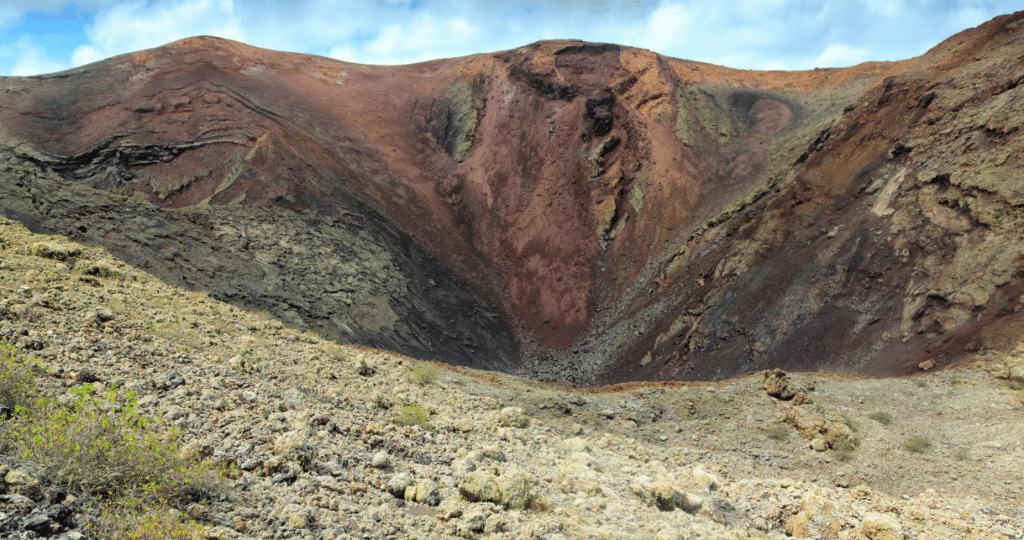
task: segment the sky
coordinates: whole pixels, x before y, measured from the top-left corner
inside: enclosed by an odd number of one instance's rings
[[[641,47],[664,55],[745,69],[792,70],[847,66],[874,60],[898,60],[920,55],[949,36],[1000,15],[1024,9],[1024,0],[963,1],[959,0],[656,0],[466,1],[454,3],[425,0],[374,0],[362,2],[339,0],[152,0],[114,1],[0,0],[0,76],[25,76],[61,71],[132,51],[160,46],[186,37],[209,34],[265,48],[320,55],[347,61],[372,64],[401,64],[510,49],[544,39],[579,39]]]

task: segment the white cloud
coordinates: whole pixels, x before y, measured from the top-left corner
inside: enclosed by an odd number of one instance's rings
[[[678,47],[680,42],[687,38],[695,22],[695,13],[685,5],[677,3],[662,4],[649,15],[643,25],[629,31],[628,40],[642,47],[654,50],[663,50],[673,46]]]
[[[347,46],[337,46],[330,49],[326,56],[331,58],[348,62],[357,62],[357,54],[354,48]]]
[[[665,55],[750,69],[778,68],[797,69],[855,64],[867,60],[894,60],[913,56],[962,29],[982,23],[998,13],[1016,10],[1020,0],[988,0],[984,3],[953,3],[943,0],[860,0],[853,2],[795,0],[569,0],[542,2],[531,0],[464,0],[456,5],[438,0],[291,0],[284,2],[241,0],[79,0],[73,5],[88,11],[94,22],[84,30],[88,41],[64,52],[36,53],[36,65],[45,66],[47,58],[78,65],[196,35],[215,35],[271,49],[318,54],[361,63],[405,63],[514,48],[542,39],[580,39],[644,47]],[[60,0],[0,0],[0,36],[5,24],[21,25],[28,10],[56,13],[66,4]],[[5,36],[10,51],[16,36],[28,33],[17,26]],[[19,53],[26,71],[33,56]],[[0,66],[10,71],[12,61]]]
[[[179,0],[179,1],[148,5],[140,2],[118,4],[96,16],[94,24],[85,30],[90,43],[79,47],[73,52],[72,61],[75,66],[120,54],[162,45],[183,38],[198,35],[210,35],[237,40],[243,40],[240,21],[235,15],[232,0]]]
[[[903,14],[905,7],[902,0],[865,0],[868,14],[884,17],[890,19],[897,19]]]
[[[374,39],[365,45],[357,55],[361,62],[387,64],[410,63],[434,58],[455,56],[483,51],[473,50],[480,45],[475,41],[479,34],[478,30],[462,17],[443,19],[424,13],[419,13],[411,21],[389,25],[381,30]]]
[[[956,31],[968,28],[975,27],[985,22],[994,17],[994,14],[990,14],[985,10],[977,8],[967,8],[951,13],[949,17],[950,27]]]
[[[10,74],[14,76],[30,76],[61,71],[71,67],[44,57],[44,50],[34,43],[29,36],[23,36],[12,44],[11,51],[16,60]]]
[[[846,67],[854,65],[870,60],[871,51],[866,48],[854,47],[844,44],[839,43],[829,45],[816,59],[811,62],[814,66],[804,66],[805,70],[811,67]]]
[[[791,0],[741,0],[736,3],[738,6],[738,13],[747,17],[763,17],[768,11],[773,11],[788,4]]]

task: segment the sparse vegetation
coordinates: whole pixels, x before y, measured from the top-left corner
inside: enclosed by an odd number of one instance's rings
[[[65,405],[49,398],[40,398],[26,407],[20,407],[2,434],[2,441],[20,460],[37,464],[47,480],[75,491],[104,497],[150,503],[161,501],[192,501],[203,496],[217,476],[207,466],[187,461],[179,456],[179,431],[161,429],[161,423],[147,418],[138,413],[133,395],[111,391],[101,396],[96,395],[92,385],[87,384],[70,391],[78,397],[72,404]]]
[[[439,377],[441,371],[435,365],[427,362],[419,362],[409,371],[408,378],[409,382],[422,385],[427,385],[435,383]]]
[[[170,512],[165,509],[152,508],[127,509],[106,505],[101,508],[99,520],[86,526],[86,530],[94,537],[115,540],[159,540],[163,539],[186,540],[203,540],[207,538],[204,527],[192,520],[188,520],[185,515],[177,512]]]
[[[953,459],[957,461],[967,461],[971,459],[970,453],[968,449],[963,447],[955,449],[952,454]]]
[[[927,384],[924,379],[919,378],[915,380],[915,385],[920,388],[927,388]]]
[[[373,367],[366,363],[366,360],[360,359],[359,363],[356,369],[357,374],[364,377],[368,377],[373,375],[377,372]]]
[[[28,369],[18,356],[14,347],[3,342],[0,346],[0,408],[4,409],[7,415],[13,414],[16,409],[27,406],[33,391],[33,382]]]
[[[163,423],[140,415],[133,395],[113,390],[98,396],[93,385],[87,384],[71,390],[75,400],[66,404],[44,397],[28,398],[35,385],[16,349],[3,343],[0,361],[0,398],[10,411],[10,416],[0,424],[0,447],[14,461],[38,471],[42,480],[104,501],[100,519],[90,525],[97,537],[121,539],[200,538],[204,528],[168,511],[175,506],[183,506],[205,499],[218,483],[218,472],[208,465],[181,455],[178,430],[164,428]]]
[[[168,340],[180,346],[181,352],[188,352],[202,349],[209,345],[209,340],[200,335],[195,332],[185,328],[182,325],[174,323],[164,323],[147,326],[146,330],[152,337]]]
[[[903,443],[903,448],[909,452],[914,453],[923,453],[932,448],[932,444],[930,438],[919,436],[918,437],[914,437],[908,440]]]
[[[403,406],[394,421],[396,425],[405,426],[419,426],[422,428],[430,428],[429,419],[429,414],[418,406],[412,405]]]
[[[372,401],[373,405],[377,408],[386,410],[392,408],[392,403],[386,395],[378,393],[373,396]]]
[[[893,417],[889,413],[883,412],[876,412],[868,415],[868,418],[877,422],[883,425],[890,425],[893,421]]]
[[[854,452],[850,451],[840,451],[836,452],[835,456],[838,461],[843,463],[847,463],[853,461],[854,457]]]
[[[843,423],[847,425],[851,431],[851,432],[856,433],[859,429],[859,425],[850,417],[844,413],[840,415]]]
[[[778,441],[784,441],[788,439],[789,435],[789,430],[784,426],[780,424],[769,427],[764,430],[766,434],[770,439]]]

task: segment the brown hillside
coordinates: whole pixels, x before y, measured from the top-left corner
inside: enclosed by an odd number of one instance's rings
[[[981,348],[1011,349],[1020,335],[1022,220],[1021,130],[1024,114],[1023,11],[960,33],[915,60],[800,72],[753,72],[673,59],[629,47],[568,41],[542,42],[510,51],[396,67],[367,66],[256,48],[216,38],[196,37],[49,76],[0,79],[0,149],[4,160],[0,199],[4,214],[31,227],[98,244],[167,281],[209,291],[216,298],[271,312],[291,326],[428,359],[587,384],[641,380],[718,379],[768,367],[905,375],[927,358],[943,366]]]

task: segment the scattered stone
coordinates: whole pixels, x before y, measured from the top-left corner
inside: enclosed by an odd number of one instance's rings
[[[459,474],[467,474],[476,470],[477,468],[476,464],[473,460],[466,458],[468,459],[456,459],[452,461],[451,467],[453,471]]]
[[[996,456],[1012,468],[1018,454],[1013,437],[1002,437],[991,407],[1005,407],[1008,382],[1016,400],[1015,359],[1001,360],[1002,382],[958,367],[918,374],[933,389],[951,386],[940,402],[923,401],[899,411],[899,425],[908,426],[927,410],[933,439],[952,417],[977,424],[990,446],[951,433],[951,448],[971,448],[971,460],[963,464],[945,452],[934,452],[928,464],[939,465],[926,477],[906,453],[877,450],[898,447],[900,432],[864,421],[858,436],[866,440],[851,465],[840,453],[816,454],[848,423],[891,408],[892,396],[928,397],[896,380],[855,380],[847,387],[824,375],[815,405],[766,398],[755,377],[681,388],[645,388],[587,395],[533,382],[507,414],[499,405],[521,390],[514,378],[495,374],[501,384],[459,375],[459,384],[410,385],[401,356],[329,343],[193,293],[177,291],[124,267],[124,278],[81,283],[79,271],[50,275],[18,264],[62,266],[47,258],[10,256],[18,245],[4,250],[6,298],[19,302],[59,290],[52,301],[63,310],[37,310],[32,317],[0,316],[0,339],[37,337],[46,343],[40,354],[39,394],[71,407],[79,396],[69,392],[90,381],[102,390],[136,391],[140,411],[181,427],[181,450],[214,465],[234,464],[217,490],[200,494],[182,510],[208,524],[203,538],[433,538],[466,537],[551,538],[776,538],[789,529],[795,538],[831,538],[838,522],[840,540],[968,537],[968,529],[1008,539],[1022,529],[1021,519],[985,497],[983,489],[1015,496],[1019,490],[999,470],[979,466]],[[0,536],[79,539],[96,510],[91,497],[78,498],[38,480],[36,470],[9,459],[0,469]],[[765,439],[762,429],[789,414],[810,436],[804,445]],[[430,413],[433,427],[394,424],[395,411],[372,405],[375,396],[385,396],[395,409],[411,403]],[[912,486],[935,481],[937,474],[973,497],[923,491],[906,499],[887,494],[888,485]],[[117,309],[117,317],[104,325],[81,325],[83,315],[100,308],[99,294]],[[359,376],[349,366],[361,360],[374,369],[374,377]],[[639,421],[639,428],[598,420],[601,416]],[[141,289],[161,292],[150,302],[135,300]],[[82,261],[103,260],[92,248],[84,248]],[[546,411],[530,420],[525,413],[553,403]],[[649,422],[653,410],[662,411],[665,422]],[[867,481],[877,488],[843,489]],[[899,479],[881,474],[899,468]],[[139,322],[131,311],[137,309],[147,317]],[[14,242],[7,228],[1,241]]]

